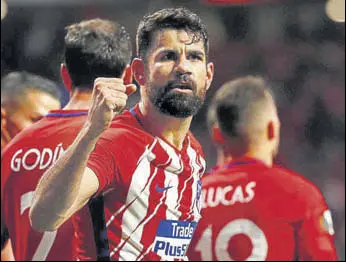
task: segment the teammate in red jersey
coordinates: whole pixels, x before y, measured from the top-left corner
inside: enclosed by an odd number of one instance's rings
[[[184,8],[168,8],[145,16],[139,25],[137,33],[137,57],[132,63],[133,74],[141,89],[141,102],[136,106],[111,120],[126,104],[127,94],[131,93],[133,87],[124,85],[119,79],[98,78],[95,82],[92,103],[87,122],[77,138],[61,159],[45,173],[38,185],[30,213],[33,226],[40,230],[54,230],[79,209],[94,196],[103,196],[110,257],[117,260],[186,260],[185,254],[200,215],[197,203],[200,195],[200,177],[204,173],[205,163],[200,146],[189,131],[192,118],[204,101],[206,91],[209,87],[213,76],[213,64],[207,62],[208,40],[206,29],[197,15]],[[92,233],[89,226],[90,221],[80,212],[76,221],[80,242],[80,259],[92,259],[88,254],[88,239]]]
[[[208,122],[214,142],[217,146],[219,153],[218,166],[203,178],[202,197],[202,217],[196,231],[188,253],[191,260],[217,260],[222,261],[229,260],[337,260],[336,253],[333,242],[333,236],[334,232],[330,212],[321,193],[316,186],[301,176],[289,170],[273,165],[273,159],[277,153],[279,142],[279,133],[280,125],[274,100],[263,78],[248,76],[227,83],[218,90],[208,113]]]
[[[52,111],[40,121],[18,135],[6,148],[2,155],[1,174],[9,177],[2,191],[3,199],[4,216],[12,242],[16,260],[62,260],[69,261],[74,259],[75,248],[73,244],[74,232],[71,220],[66,221],[58,231],[40,233],[31,228],[29,220],[29,210],[35,188],[44,171],[63,154],[76,137],[87,118],[89,104],[92,94],[93,83],[96,78],[101,76],[108,77],[112,76],[123,77],[124,81],[133,82],[129,65],[131,60],[132,50],[129,34],[118,24],[107,20],[95,19],[80,22],[67,27],[65,38],[65,63],[61,68],[61,75],[66,87],[70,92],[71,96],[70,100],[63,110]]]
[[[8,74],[1,79],[1,152],[5,147],[20,131],[36,122],[51,110],[60,108],[60,93],[57,84],[43,77],[23,71],[24,72],[12,72]],[[7,228],[1,228],[1,260],[13,260],[13,254]],[[5,176],[1,173],[1,184],[5,183]]]

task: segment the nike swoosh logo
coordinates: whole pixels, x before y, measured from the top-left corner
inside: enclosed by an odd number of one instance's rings
[[[159,185],[156,185],[155,190],[160,193],[161,193],[173,187],[174,186],[161,187],[163,188],[159,187],[157,186]]]

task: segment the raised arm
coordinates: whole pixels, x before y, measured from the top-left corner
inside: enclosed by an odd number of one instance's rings
[[[99,185],[98,180],[94,172],[90,169],[86,167],[88,158],[101,134],[108,128],[115,113],[119,112],[125,107],[128,95],[132,94],[135,90],[135,85],[129,85],[125,86],[122,79],[116,78],[99,78],[95,80],[93,93],[89,111],[88,119],[75,140],[61,158],[44,173],[39,182],[36,188],[32,205],[29,215],[32,227],[38,231],[54,231],[77,211],[82,208],[97,190]]]

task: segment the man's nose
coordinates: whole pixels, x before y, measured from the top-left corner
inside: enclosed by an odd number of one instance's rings
[[[185,58],[187,57],[182,56],[177,62],[176,71],[184,74],[186,73],[191,74],[191,66],[188,59]]]

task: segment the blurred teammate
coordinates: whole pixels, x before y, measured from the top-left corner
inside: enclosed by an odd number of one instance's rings
[[[16,260],[74,260],[75,247],[72,243],[74,234],[71,220],[67,221],[58,231],[39,233],[31,228],[28,215],[34,190],[40,178],[45,170],[62,155],[75,138],[86,120],[94,79],[101,76],[106,77],[113,76],[127,78],[123,81],[132,81],[129,66],[132,54],[131,42],[128,34],[122,26],[107,20],[96,19],[79,22],[68,27],[65,37],[65,63],[61,67],[61,75],[64,83],[71,96],[69,102],[63,110],[56,110],[52,111],[40,121],[17,136],[8,146],[2,154],[2,175],[9,176],[4,188],[4,209],[5,221],[8,226]]]
[[[47,171],[38,184],[30,213],[33,226],[40,230],[54,230],[94,196],[103,196],[106,224],[110,250],[110,257],[115,260],[186,260],[185,253],[200,215],[197,203],[200,195],[200,176],[204,173],[205,165],[201,148],[189,130],[192,118],[204,101],[206,92],[210,85],[213,74],[213,64],[208,62],[208,39],[205,26],[197,15],[186,9],[181,8],[160,10],[143,18],[139,25],[137,33],[137,57],[132,63],[133,74],[140,86],[141,100],[139,104],[112,119],[126,104],[127,95],[133,93],[133,86],[126,85],[119,79],[100,78],[95,81],[92,103],[87,122],[72,145],[51,169]],[[80,214],[77,223],[77,232],[80,236],[80,259],[89,259],[91,232],[85,214]]]
[[[1,83],[1,149],[3,149],[10,140],[18,133],[25,128],[31,125],[43,117],[51,110],[60,109],[60,93],[57,85],[53,82],[43,77],[25,72],[12,72],[2,78]]]
[[[60,94],[57,85],[53,82],[43,77],[25,72],[12,72],[2,78],[1,83],[1,152],[10,140],[22,130],[37,121],[45,115],[51,110],[60,108]],[[1,227],[1,260],[13,260],[13,256],[7,228]],[[1,172],[1,184],[4,185],[6,176]]]
[[[278,151],[280,125],[274,100],[264,80],[259,77],[244,77],[224,84],[216,94],[208,114],[208,122],[213,139],[219,151],[219,165],[214,168],[211,173],[203,178],[202,201],[202,216],[189,250],[189,260],[243,260],[337,260],[336,253],[333,242],[333,236],[334,232],[330,212],[320,191],[310,182],[301,176],[281,167],[273,166],[273,159]]]
[[[7,13],[7,4],[5,0],[1,0],[1,20],[4,19]]]

